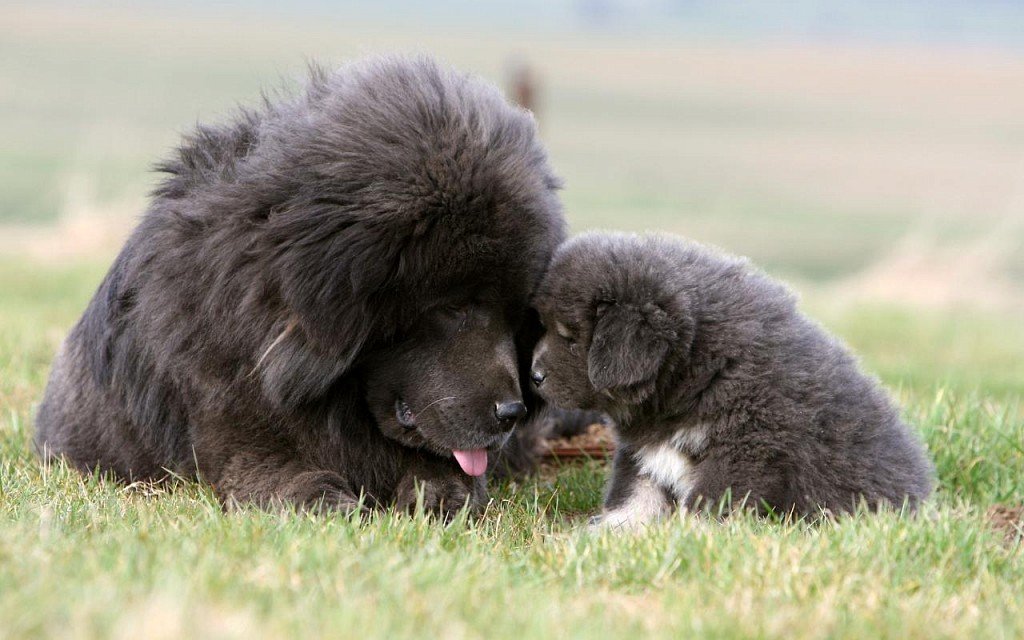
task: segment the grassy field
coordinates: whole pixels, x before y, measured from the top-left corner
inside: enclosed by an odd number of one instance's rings
[[[1024,503],[1024,137],[1024,60],[999,54],[686,43],[576,35],[417,33],[351,23],[274,21],[5,5],[0,8],[0,333],[0,637],[618,637],[643,634],[668,637],[1019,637],[1024,635],[1024,553],[1014,531],[993,526],[990,509]],[[797,285],[808,311],[849,342],[901,400],[908,420],[923,433],[938,468],[940,491],[918,517],[861,516],[814,527],[737,518],[721,524],[678,518],[634,536],[589,536],[582,526],[599,505],[606,469],[596,462],[561,469],[556,477],[496,488],[485,515],[444,526],[425,517],[385,513],[368,520],[250,512],[224,514],[204,486],[124,487],[38,464],[31,450],[32,419],[54,351],[96,287],[152,180],[146,169],[194,120],[212,118],[299,71],[305,56],[338,61],[361,52],[426,49],[499,80],[510,57],[526,56],[543,77],[542,131],[566,183],[565,202],[574,229],[605,227],[672,230],[743,253]]]
[[[1024,372],[1024,332],[999,318],[924,317],[890,309],[822,310],[823,314],[902,395],[910,421],[922,430],[938,466],[941,490],[917,519],[867,515],[811,528],[738,518],[723,524],[677,519],[635,536],[591,536],[582,531],[587,515],[598,509],[605,468],[596,463],[562,469],[557,478],[498,488],[485,516],[444,526],[427,518],[385,513],[361,524],[342,517],[314,517],[247,512],[224,515],[208,489],[193,484],[157,489],[118,486],[59,467],[41,468],[30,449],[32,403],[39,397],[54,346],[81,309],[103,271],[101,262],[59,268],[0,263],[0,540],[0,637],[308,637],[320,635],[371,637],[622,637],[626,634],[723,637],[1017,637],[1024,632],[1024,553],[989,524],[985,514],[992,505],[1019,503],[1024,495],[1024,415],[1019,404]],[[920,356],[902,362],[896,352]]]

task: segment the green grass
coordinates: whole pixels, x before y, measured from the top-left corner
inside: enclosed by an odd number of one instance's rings
[[[703,46],[664,41],[515,33],[422,33],[382,29],[356,21],[290,22],[237,14],[221,17],[46,5],[0,8],[0,327],[0,637],[124,637],[621,637],[1021,637],[1024,633],[1024,553],[985,524],[991,505],[1024,503],[1024,327],[1016,314],[974,308],[937,312],[883,303],[838,302],[826,292],[890,255],[903,239],[925,237],[928,263],[939,271],[961,253],[992,257],[949,287],[969,289],[1003,277],[1020,285],[1024,268],[1017,200],[1021,152],[1022,67],[998,58],[951,65],[900,52]],[[679,517],[635,536],[588,536],[585,520],[598,509],[606,469],[596,462],[562,469],[557,478],[497,488],[484,516],[443,525],[424,517],[381,512],[367,520],[247,511],[225,514],[204,486],[124,487],[54,466],[44,470],[31,452],[32,417],[54,352],[101,279],[111,255],[68,260],[4,239],[5,229],[91,214],[123,221],[138,213],[153,178],[146,169],[198,120],[218,120],[237,103],[254,104],[260,89],[297,76],[308,57],[335,63],[370,51],[427,50],[500,82],[511,54],[524,52],[542,78],[541,131],[565,184],[564,199],[573,228],[657,229],[676,232],[747,255],[773,273],[813,283],[805,307],[852,346],[894,392],[929,446],[941,480],[938,494],[917,518],[863,515],[813,527],[737,517],[720,524]],[[61,230],[69,256],[84,225]],[[1020,311],[1020,286],[1000,302]]]
[[[495,489],[493,503],[481,518],[444,525],[425,517],[382,512],[362,522],[345,517],[268,513],[253,510],[224,514],[207,487],[189,483],[159,488],[124,487],[57,466],[42,468],[30,449],[32,403],[39,398],[51,354],[97,284],[104,266],[99,261],[70,267],[0,263],[0,475],[0,636],[123,637],[311,637],[323,635],[371,637],[626,637],[630,635],[730,637],[1014,637],[1024,633],[1024,554],[987,527],[984,514],[991,504],[1021,502],[1024,492],[1024,432],[1019,364],[1005,368],[1024,348],[1011,318],[977,320],[880,309],[826,309],[822,315],[899,389],[911,421],[924,433],[940,474],[940,489],[934,501],[916,518],[868,514],[815,527],[738,517],[721,524],[679,517],[635,536],[596,536],[585,533],[586,517],[598,509],[606,469],[596,462],[563,469],[555,481],[536,480]],[[966,355],[947,337],[953,333],[972,347]],[[978,371],[979,378],[945,375],[955,370]]]

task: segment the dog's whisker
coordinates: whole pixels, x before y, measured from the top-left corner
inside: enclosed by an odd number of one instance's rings
[[[456,396],[449,396],[447,397],[439,398],[429,403],[418,411],[414,412],[417,416],[424,411],[437,403],[449,400],[453,400],[457,398]]]

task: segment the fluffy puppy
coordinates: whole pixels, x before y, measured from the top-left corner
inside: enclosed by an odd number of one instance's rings
[[[919,440],[900,419],[897,409],[877,381],[861,372],[846,347],[797,310],[793,294],[744,261],[674,237],[586,233],[560,246],[533,302],[548,330],[536,348],[531,376],[541,395],[556,405],[602,410],[615,420],[619,444],[600,522],[619,527],[649,522],[676,507],[720,506],[729,498],[761,512],[815,517],[824,512],[849,512],[862,503],[872,510],[885,505],[914,507],[933,490],[933,470]]]
[[[413,505],[421,485],[428,508],[446,510],[483,502],[487,461],[527,412],[521,386],[529,367],[528,300],[565,229],[554,178],[530,113],[508,104],[493,86],[425,59],[381,58],[331,71],[314,70],[305,92],[240,114],[224,126],[200,126],[159,169],[168,175],[57,357],[37,418],[36,446],[45,457],[61,456],[83,471],[99,469],[125,479],[159,479],[170,473],[205,478],[224,501],[353,508],[362,495],[368,505]]]

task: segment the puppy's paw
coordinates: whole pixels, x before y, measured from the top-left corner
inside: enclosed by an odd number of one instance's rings
[[[587,528],[592,531],[604,531],[611,530],[624,532],[637,531],[660,521],[671,512],[664,504],[656,508],[652,505],[632,501],[613,509],[605,509],[602,513],[591,518]]]
[[[623,532],[639,531],[657,519],[642,519],[633,517],[629,514],[618,511],[606,511],[599,515],[592,516],[589,521],[587,527],[588,532],[597,533],[608,531]]]
[[[599,514],[589,517],[586,527],[586,530],[591,533],[598,533],[604,530],[604,514]]]

